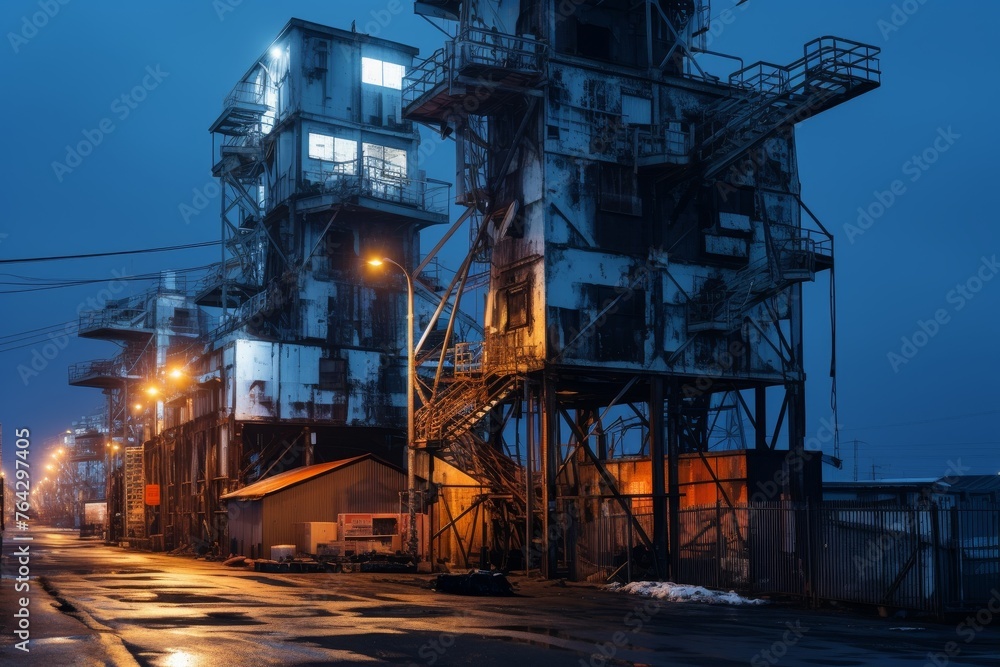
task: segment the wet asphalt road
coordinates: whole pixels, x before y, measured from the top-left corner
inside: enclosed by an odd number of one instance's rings
[[[474,598],[443,595],[429,589],[429,575],[325,574],[264,574],[186,558],[129,551],[79,539],[70,531],[33,530],[31,577],[43,577],[32,593],[34,653],[17,652],[10,613],[13,588],[10,540],[5,542],[0,625],[0,664],[153,665],[163,667],[286,665],[462,665],[491,666],[666,665],[1000,665],[1000,618],[967,642],[952,623],[879,618],[872,614],[809,611],[778,604],[761,607],[729,607],[687,603],[665,603],[604,591],[592,585],[558,583],[511,577],[519,595],[507,598]],[[949,641],[960,651],[948,657]]]

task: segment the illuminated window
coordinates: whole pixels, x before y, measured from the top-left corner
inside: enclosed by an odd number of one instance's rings
[[[363,153],[367,167],[371,170],[376,169],[386,171],[388,176],[406,177],[407,157],[405,150],[368,143],[363,143]]]
[[[315,133],[309,133],[309,158],[335,162],[337,166],[337,172],[345,174],[356,174],[357,142],[352,140]]]
[[[362,57],[362,82],[365,83],[400,90],[402,89],[402,80],[405,73],[405,66],[386,62],[371,58]]]
[[[334,137],[315,133],[309,133],[308,139],[309,141],[309,158],[332,161],[334,158]]]

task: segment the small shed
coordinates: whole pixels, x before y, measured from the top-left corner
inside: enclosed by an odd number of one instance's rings
[[[336,522],[340,513],[400,513],[400,493],[406,491],[406,475],[403,470],[370,454],[357,457],[297,468],[264,479],[220,497],[227,502],[230,551],[254,558],[267,557],[273,544],[295,544],[295,524],[305,522]]]

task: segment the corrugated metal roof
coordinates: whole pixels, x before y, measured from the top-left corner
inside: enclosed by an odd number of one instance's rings
[[[977,492],[996,492],[1000,491],[1000,475],[968,475],[948,478],[942,478],[941,482],[948,484],[951,491]]]
[[[335,470],[343,468],[367,459],[371,459],[383,465],[398,470],[399,468],[370,454],[365,454],[357,457],[297,468],[264,479],[232,492],[219,496],[225,500],[255,500],[306,481]]]

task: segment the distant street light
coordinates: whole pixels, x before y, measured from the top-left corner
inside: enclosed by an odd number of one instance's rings
[[[418,543],[416,523],[415,426],[415,411],[414,388],[416,380],[414,338],[413,332],[414,322],[414,295],[413,282],[408,272],[402,265],[391,259],[384,258],[373,258],[367,261],[370,266],[381,267],[386,264],[391,264],[400,270],[406,279],[407,289],[407,477],[408,494],[407,507],[409,518],[408,550],[415,559],[418,555]]]

